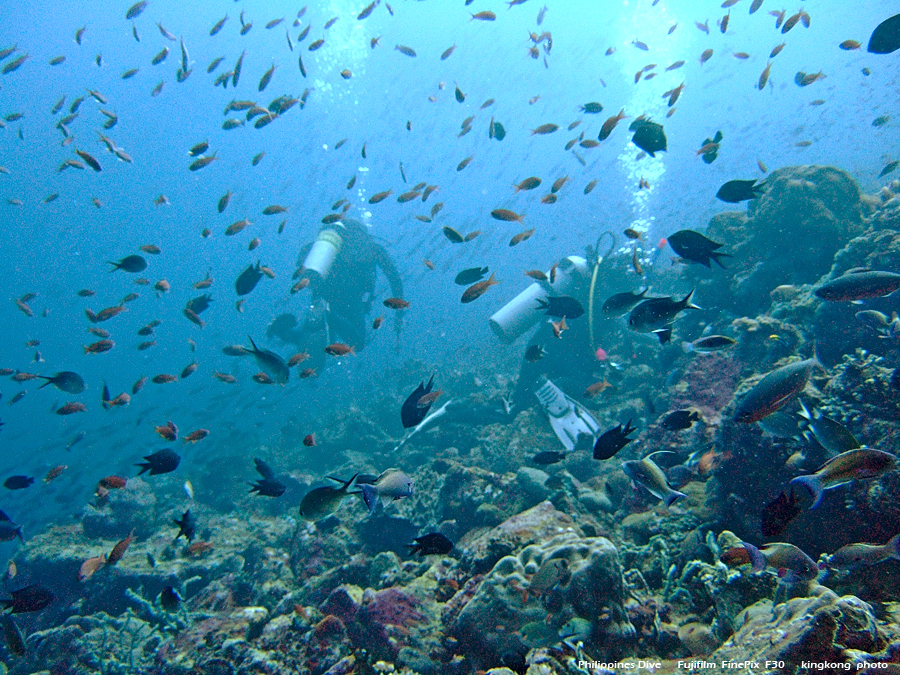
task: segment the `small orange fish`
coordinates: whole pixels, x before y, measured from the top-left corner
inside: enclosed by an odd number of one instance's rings
[[[515,246],[520,243],[530,238],[534,233],[536,229],[532,228],[517,234],[513,236],[509,243],[509,247]]]
[[[274,380],[270,376],[263,372],[258,372],[252,376],[252,380],[260,384],[265,384],[267,385],[274,384]]]
[[[316,375],[316,369],[312,368],[306,368],[298,375],[302,379],[313,377]]]
[[[147,377],[142,377],[133,385],[132,390],[132,395],[137,394],[143,387],[146,383],[148,379]]]
[[[548,275],[542,271],[538,270],[529,270],[525,271],[525,275],[530,277],[539,281],[548,281]]]
[[[228,383],[235,383],[237,380],[237,378],[229,374],[223,373],[216,371],[214,371],[212,375],[215,378],[223,382]]]
[[[184,551],[190,556],[200,556],[212,550],[214,546],[211,542],[205,541],[200,541],[190,544]]]
[[[184,437],[184,443],[195,443],[205,438],[210,434],[209,430],[205,429],[197,429]]]
[[[624,112],[624,108],[617,114],[607,119],[602,125],[598,140],[602,141],[608,138],[618,123],[620,121],[625,118]]]
[[[107,560],[107,564],[114,565],[123,557],[133,540],[134,529],[125,539],[119,541],[114,547],[110,553]]]
[[[108,402],[107,406],[110,408],[115,407],[121,407],[126,406],[130,404],[131,396],[128,394],[123,392]]]
[[[309,358],[309,353],[305,351],[293,355],[288,361],[287,364],[288,367],[293,367],[304,361]]]
[[[840,49],[845,50],[855,50],[860,49],[861,43],[857,41],[853,40],[845,40],[839,44]]]
[[[202,320],[198,314],[188,307],[183,309],[183,315],[189,320],[193,323],[197,325],[202,329],[206,324]]]
[[[423,259],[423,263],[429,270],[433,270],[436,268],[435,267],[434,263],[427,259]]]
[[[49,470],[45,476],[43,480],[46,484],[58,477],[68,468],[67,465],[57,465]]]
[[[399,298],[395,298],[391,297],[393,298],[388,298],[383,301],[383,305],[386,307],[397,310],[401,309],[405,309],[409,307],[409,302]]]
[[[429,405],[439,398],[443,393],[441,389],[425,394],[417,401],[417,408],[423,408]]]
[[[632,265],[634,270],[638,275],[643,276],[644,272],[640,263],[637,248],[633,252]]]
[[[522,190],[531,190],[536,188],[541,185],[542,181],[539,177],[530,177],[523,180],[519,183],[512,186],[516,188],[516,193]]]
[[[634,240],[640,240],[642,233],[632,228],[628,228],[623,232],[627,238]]]
[[[608,388],[614,388],[608,381],[604,380],[603,381],[597,382],[587,387],[583,393],[583,398],[592,398]]]
[[[174,441],[177,439],[178,429],[176,425],[170,421],[166,425],[156,426],[153,430],[164,439],[170,441]]]
[[[491,212],[491,216],[497,220],[508,222],[516,222],[521,223],[524,216],[524,214],[519,214],[507,209],[496,209]]]
[[[329,345],[324,348],[326,353],[333,356],[342,356],[355,353],[354,347],[341,343],[336,342]]]
[[[551,188],[551,193],[556,193],[560,191],[560,190],[569,179],[568,175],[560,178],[555,181],[554,182]]]
[[[307,447],[315,447],[316,445],[315,439],[313,434],[309,434],[304,437],[303,441],[303,445]]]
[[[771,62],[769,62],[763,72],[762,72],[758,81],[758,88],[761,92],[764,89],[768,81],[771,66]]]
[[[92,577],[94,573],[107,563],[107,558],[105,554],[100,556],[87,559],[81,564],[77,577],[79,581],[86,581]]]
[[[551,325],[556,338],[561,339],[563,331],[568,330],[564,315],[558,322],[551,321]]]
[[[152,378],[152,382],[158,384],[172,383],[178,379],[173,375],[163,373],[165,374],[158,374]]]
[[[546,204],[554,204],[558,199],[558,195],[551,193],[546,195],[541,199],[541,203]]]
[[[310,278],[302,278],[291,287],[290,292],[292,295],[307,287],[310,283]]]
[[[103,478],[98,482],[98,486],[102,487],[108,490],[115,489],[121,489],[125,487],[127,483],[127,478],[115,475],[111,475]]]
[[[493,285],[500,283],[500,281],[495,280],[495,276],[492,272],[490,279],[483,281],[481,281],[467,288],[461,298],[461,303],[469,303],[480,297]]]
[[[382,324],[384,320],[384,319],[381,315],[373,320],[372,327],[373,330],[377,330]]]
[[[392,194],[393,190],[391,189],[386,191],[385,191],[374,194],[368,201],[371,204],[376,204],[382,201]]]
[[[85,353],[88,354],[102,353],[111,350],[114,346],[114,341],[107,339],[103,339],[86,346],[84,348]]]

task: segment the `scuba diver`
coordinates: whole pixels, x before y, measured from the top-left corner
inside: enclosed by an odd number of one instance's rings
[[[299,252],[298,263],[303,274],[308,279],[312,296],[310,306],[303,324],[293,314],[285,313],[275,318],[267,328],[266,335],[270,338],[275,337],[310,353],[309,367],[320,368],[326,359],[325,346],[340,341],[360,352],[365,346],[367,316],[373,304],[377,267],[384,274],[390,286],[392,296],[402,298],[404,289],[398,271],[385,249],[376,242],[361,222],[350,217],[343,220],[323,227],[318,234],[315,241],[304,246]],[[394,330],[398,337],[402,327],[402,310],[395,312],[393,318]]]
[[[555,266],[553,278],[534,282],[490,317],[490,327],[502,343],[512,344],[539,323],[527,344],[516,383],[508,399],[503,400],[505,410],[493,405],[477,406],[467,405],[446,411],[450,420],[457,421],[476,419],[484,423],[511,423],[519,412],[540,404],[556,435],[567,451],[593,444],[600,431],[598,423],[588,411],[569,394],[579,396],[597,379],[596,372],[616,367],[599,354],[597,343],[603,339],[600,326],[602,299],[598,296],[612,286],[620,286],[626,277],[618,259],[610,257],[616,245],[614,234],[605,232],[592,250],[588,246],[587,257],[569,256]],[[606,253],[599,254],[600,241],[607,236],[612,240]],[[558,336],[564,310],[571,314],[565,318],[564,332]],[[561,310],[557,303],[568,303]]]

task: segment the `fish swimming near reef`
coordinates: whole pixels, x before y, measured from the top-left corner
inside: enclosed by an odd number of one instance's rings
[[[276,382],[283,385],[289,381],[290,371],[284,360],[277,354],[269,350],[260,350],[255,344],[252,338],[248,335],[252,348],[249,352],[254,358],[260,369],[268,375]]]
[[[871,35],[867,47],[867,52],[877,54],[888,54],[900,49],[900,13],[881,22],[875,29]]]
[[[686,309],[702,309],[690,301],[694,292],[693,290],[680,301],[676,301],[671,297],[645,299],[633,308],[628,317],[628,325],[631,330],[643,333],[652,333],[656,334],[661,344],[670,341],[672,329],[671,325],[678,313]]]
[[[423,397],[432,391],[434,383],[434,375],[432,375],[427,384],[422,381],[404,402],[401,408],[401,418],[402,424],[405,429],[417,426],[427,415],[433,402],[428,402],[420,407],[419,402]]]
[[[552,296],[550,297],[537,299],[537,310],[546,310],[544,315],[560,318],[574,319],[584,315],[584,308],[578,300],[569,296]]]
[[[111,272],[121,270],[130,273],[136,273],[142,271],[147,268],[147,262],[141,255],[129,255],[117,262],[109,261],[109,264],[113,265]]]
[[[142,475],[144,472],[149,471],[149,475],[159,475],[169,473],[175,470],[178,466],[180,462],[180,456],[171,449],[163,449],[144,457],[146,461],[135,465],[142,468],[138,475]]]
[[[709,353],[729,349],[733,347],[737,344],[736,340],[727,336],[719,335],[712,335],[699,338],[691,342],[683,342],[682,347],[686,352]]]
[[[778,536],[786,527],[802,511],[799,506],[800,498],[796,496],[792,488],[789,497],[783,490],[776,499],[766,504],[761,513],[761,532],[765,537]]]
[[[593,456],[595,460],[603,460],[611,458],[627,445],[634,440],[627,437],[637,429],[631,426],[631,420],[629,419],[625,425],[620,424],[617,426],[608,430],[598,437],[593,448]]]
[[[755,180],[734,180],[724,183],[717,192],[716,197],[722,201],[729,203],[737,203],[758,198],[764,191],[765,182],[757,184]]]
[[[0,600],[0,604],[4,605],[8,609],[14,614],[39,611],[47,607],[58,598],[48,589],[39,584],[32,584],[21,589],[9,592],[12,598],[7,600]]]
[[[567,452],[551,451],[543,451],[535,454],[531,459],[531,463],[542,466],[552,465],[564,460],[567,456]]]
[[[85,382],[81,376],[71,371],[61,371],[52,376],[37,375],[37,377],[47,380],[39,389],[52,384],[59,390],[69,393],[77,394],[82,393],[85,389]]]
[[[361,481],[358,477],[356,485],[360,490],[364,502],[369,510],[370,514],[374,513],[382,497],[394,500],[410,497],[413,493],[413,480],[399,469],[393,468],[385,471],[370,483]],[[332,479],[342,482],[338,479]]]
[[[674,410],[665,416],[660,424],[663,428],[674,431],[686,430],[692,427],[694,422],[703,420],[700,414],[696,409]]]
[[[724,245],[717,243],[699,233],[692,230],[679,230],[668,237],[667,241],[677,255],[686,260],[711,268],[710,260],[714,260],[724,270],[724,266],[720,260],[721,257],[732,257],[728,254],[716,251]]]
[[[821,569],[832,568],[850,570],[876,564],[891,559],[900,561],[900,534],[894,536],[886,543],[882,545],[876,545],[865,543],[855,543],[844,546],[834,553],[826,557],[820,565]]]
[[[275,472],[267,463],[258,458],[254,458],[254,462],[256,470],[262,477],[262,479],[258,479],[256,483],[251,483],[251,493],[255,492],[259,496],[263,496],[276,498],[282,496],[286,490],[286,486],[277,480]]]
[[[815,295],[824,300],[834,302],[852,302],[889,295],[900,288],[900,274],[886,271],[878,271],[864,270],[856,272],[850,272],[822,284],[815,290]]]
[[[649,286],[639,293],[630,292],[619,293],[612,296],[606,300],[602,306],[601,311],[604,316],[612,318],[622,316],[627,313],[637,304],[642,301],[649,290]]]
[[[488,271],[488,267],[474,267],[472,268],[466,269],[457,274],[454,281],[458,285],[469,286],[482,280]]]
[[[11,518],[4,512],[0,509],[0,542],[11,541],[17,537],[24,542],[22,531],[22,527],[13,522]]]
[[[897,457],[891,453],[867,448],[859,448],[842,453],[830,459],[813,474],[798,476],[791,480],[791,485],[801,485],[811,492],[814,501],[811,508],[817,507],[821,502],[825,491],[859,480],[877,478],[896,468],[898,464]]]
[[[664,502],[668,508],[677,500],[688,496],[671,488],[666,479],[664,472],[652,459],[653,455],[670,451],[657,451],[639,460],[623,461],[622,468],[625,474],[632,480],[633,484],[642,486],[650,493]]]
[[[453,542],[444,535],[438,532],[433,532],[414,539],[415,544],[407,544],[410,556],[418,554],[421,558],[428,555],[445,555],[449,553],[453,550],[454,546]]]
[[[634,132],[632,141],[636,146],[645,151],[652,157],[656,157],[654,153],[667,150],[667,140],[664,131],[663,126],[648,119],[637,120],[628,128]]]
[[[196,522],[196,518],[192,516],[190,510],[186,510],[180,520],[173,520],[172,522],[180,528],[174,539],[176,542],[181,536],[185,537],[189,544],[192,542],[195,536]]]
[[[242,296],[246,295],[252,292],[263,275],[260,261],[255,265],[249,265],[239,276],[235,282],[235,288],[237,295]]]
[[[834,454],[839,454],[862,446],[848,429],[838,422],[822,415],[819,410],[810,411],[801,399],[800,401],[801,410],[798,414],[806,428],[802,435],[808,439],[811,434],[825,449]]]
[[[734,416],[734,422],[749,424],[760,420],[782,407],[794,396],[804,389],[813,370],[824,366],[815,358],[793,363],[773,370],[764,377],[746,394],[737,407]]]
[[[322,520],[334,512],[348,495],[350,487],[354,485],[359,474],[357,472],[351,479],[342,483],[342,487],[338,488],[330,486],[325,486],[312,489],[304,496],[299,508],[300,515],[307,520],[314,521]]]
[[[768,567],[776,569],[779,577],[783,579],[788,583],[793,583],[815,579],[819,572],[816,562],[800,549],[792,544],[779,542],[767,544],[760,549],[744,541],[742,546],[747,550],[752,568],[756,573]]]

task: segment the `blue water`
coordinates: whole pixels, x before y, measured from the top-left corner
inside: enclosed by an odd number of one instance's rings
[[[89,390],[77,396],[2,379],[0,477],[20,472],[41,477],[52,465],[67,464],[70,470],[49,488],[4,495],[3,506],[30,532],[88,499],[97,479],[112,472],[132,475],[134,461],[163,445],[151,428],[172,418],[183,431],[208,427],[211,436],[186,453],[185,476],[216,455],[248,458],[263,447],[290,456],[297,437],[281,433],[285,425],[301,437],[332,411],[362,405],[373,387],[397,388],[379,377],[413,358],[435,367],[483,368],[517,362],[526,342],[502,346],[488,329],[487,317],[526,286],[523,269],[546,269],[566,254],[580,253],[606,230],[643,229],[649,246],[679,228],[702,228],[714,214],[732,208],[713,198],[720,184],[734,178],[763,178],[756,161],[772,169],[790,164],[830,164],[849,171],[865,190],[875,191],[879,170],[897,155],[898,121],[873,128],[872,119],[896,112],[897,58],[837,49],[843,39],[865,41],[876,24],[897,10],[894,2],[804,1],[812,26],[781,35],[768,11],[782,7],[769,0],[751,17],[746,0],[732,7],[727,35],[714,24],[726,12],[714,2],[606,2],[535,0],[507,9],[505,3],[394,0],[392,17],[383,2],[365,22],[355,19],[364,2],[311,2],[298,28],[291,26],[300,2],[151,2],[134,22],[141,42],[134,41],[124,2],[21,3],[7,8],[0,30],[0,47],[14,44],[31,56],[19,70],[0,77],[0,114],[25,113],[0,131],[0,197],[3,228],[0,366],[45,374],[71,369],[85,376]],[[292,380],[288,387],[263,387],[250,381],[256,364],[222,355],[221,346],[261,338],[269,321],[284,310],[302,314],[308,294],[288,294],[299,248],[313,239],[332,203],[345,197],[398,264],[411,305],[398,346],[388,321],[362,354],[332,363],[316,382]],[[297,106],[265,128],[221,129],[224,106],[234,98],[268,102],[282,94],[298,96],[311,89],[305,109]],[[83,309],[101,310],[133,291],[142,296],[107,324],[117,347],[107,354],[85,355],[82,347],[93,341]],[[115,397],[143,376],[179,372],[194,359],[201,367],[190,379],[167,385],[148,384],[127,408],[104,411],[99,404],[103,379]],[[172,290],[161,297],[105,263],[135,252],[146,243],[162,248],[139,277],[168,280]],[[639,113],[665,124],[669,152],[640,160],[626,127]],[[502,282],[473,305],[460,305],[455,273],[473,265],[489,265]],[[233,283],[239,272],[259,259],[277,273],[277,280],[263,279],[238,314]],[[604,120],[624,107],[627,117],[598,149],[579,149],[586,166],[562,146],[581,131],[595,139]],[[207,271],[215,280],[203,331],[184,319],[180,312]],[[70,127],[76,141],[66,149],[55,123],[89,87],[109,99],[103,107],[88,96]],[[106,134],[135,159],[132,165],[115,160],[96,139],[104,119],[98,107],[115,111],[120,122]],[[521,212],[536,235],[513,250],[506,243],[522,227],[490,218],[496,207]],[[188,171],[188,148],[206,138],[219,160],[195,173]],[[103,172],[56,169],[78,147],[99,159]],[[441,187],[427,202],[397,203],[394,197],[421,180]],[[212,87],[215,76],[231,68],[242,51],[247,52],[238,89]],[[194,72],[178,84],[179,45],[162,36],[155,23],[184,40]],[[707,167],[694,153],[719,128],[725,136],[717,161]],[[552,52],[533,60],[528,53],[530,32],[552,32]],[[439,231],[443,225],[483,234],[465,246],[452,246]],[[785,40],[788,46],[773,60],[769,87],[755,87],[771,49]],[[50,409],[71,399],[85,402],[88,412],[60,418]],[[284,234],[275,233],[282,216],[263,217],[262,208],[275,203],[289,207]],[[533,174],[545,180],[540,189],[514,195],[511,185]],[[667,119],[664,92],[685,83],[675,114]],[[803,89],[794,84],[794,73],[822,71],[827,77]],[[568,174],[556,204],[539,203],[551,183]],[[17,310],[14,299],[34,291],[32,319]],[[446,205],[433,224],[414,220],[439,200]],[[226,226],[247,216],[254,223],[235,237],[223,236]],[[634,72],[656,62],[656,79],[634,83]],[[210,377],[213,370],[237,374],[241,383],[227,386]],[[153,339],[134,332],[153,318],[163,321]],[[508,134],[502,142],[487,138],[492,115]],[[277,69],[265,93],[257,92],[258,79],[275,62]],[[554,135],[531,135],[530,130],[549,121],[561,127]],[[495,22],[470,21],[469,10],[497,12]],[[33,365],[28,339],[39,339],[43,363]],[[579,104],[601,101],[601,115],[582,115]],[[78,430],[89,436],[69,453],[63,447]],[[474,114],[473,132],[457,139],[461,121]],[[240,11],[255,25],[246,36],[238,35]],[[220,33],[210,38],[208,29],[227,12],[230,17]],[[393,196],[370,207],[368,197],[389,188]],[[235,194],[221,215],[215,203],[229,189]],[[171,53],[160,66],[149,62],[165,45]],[[12,408],[5,405],[22,388],[29,394]],[[55,117],[49,109],[64,94],[67,104]],[[226,58],[212,75],[205,68],[219,55]],[[419,56],[411,59],[393,47],[411,46]],[[135,349],[146,338],[159,343],[146,352]],[[87,300],[74,295],[83,287],[98,292]],[[295,37],[311,22],[309,37],[299,45]],[[686,66],[669,73],[663,68],[681,58]],[[321,50],[308,52],[310,41],[325,37]],[[698,56],[709,47],[715,55],[701,66]],[[268,346],[289,357],[293,350],[274,342]],[[462,105],[454,99],[454,84],[467,94]],[[269,31],[264,24],[283,15],[286,21]],[[80,26],[86,27],[81,47],[72,38]],[[457,173],[456,164],[472,154],[472,164]],[[457,48],[445,62],[438,56],[453,43]],[[122,71],[138,67],[138,75],[122,81]],[[586,197],[582,188],[595,178],[598,186]],[[546,3],[546,17],[539,28],[535,16]],[[263,240],[257,251],[246,250],[253,237]],[[375,296],[390,295],[382,277]],[[67,60],[54,68],[47,61],[61,54]],[[693,25],[709,19],[709,36]],[[297,57],[301,54],[309,76],[300,75]],[[250,159],[262,150],[267,154],[255,168]],[[670,250],[654,258],[668,267]],[[153,205],[162,194],[171,205]],[[161,95],[149,94],[162,79]]]

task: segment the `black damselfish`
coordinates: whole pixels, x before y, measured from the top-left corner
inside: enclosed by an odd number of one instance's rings
[[[431,401],[422,406],[418,405],[421,398],[432,391],[434,378],[433,374],[426,385],[422,381],[417,387],[409,396],[403,404],[401,408],[401,420],[404,428],[409,428],[417,426],[427,415],[431,407]]]
[[[137,463],[136,466],[142,467],[138,475],[141,475],[148,470],[150,475],[157,475],[169,473],[175,470],[178,466],[180,462],[180,456],[171,449],[166,448],[144,457],[145,462]]]
[[[722,185],[715,196],[722,201],[729,203],[736,203],[757,198],[764,192],[765,183],[756,184],[756,180],[732,180]]]
[[[732,257],[728,254],[717,252],[723,245],[715,242],[694,230],[678,230],[667,238],[669,244],[678,256],[686,260],[704,265],[709,268],[711,267],[710,260],[714,260],[721,268],[725,269],[719,258],[724,257]]]
[[[634,440],[627,437],[637,429],[631,426],[631,419],[624,426],[621,424],[607,431],[598,438],[594,446],[593,453],[594,460],[605,460],[611,458],[627,445]]]
[[[453,542],[443,534],[437,532],[433,532],[414,539],[415,544],[408,544],[409,552],[412,555],[418,554],[421,558],[427,555],[441,555],[446,554],[453,550],[454,546]]]
[[[190,510],[186,510],[180,520],[173,520],[174,524],[179,526],[179,531],[174,540],[176,541],[183,535],[189,543],[193,541],[195,535],[196,519],[191,515]]]

